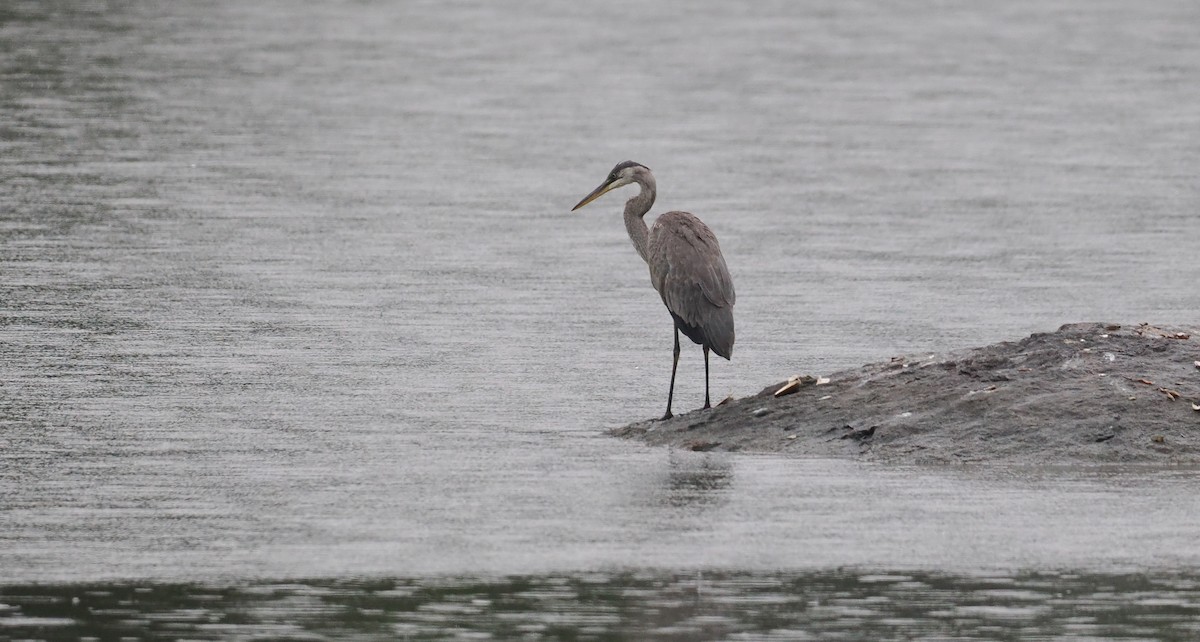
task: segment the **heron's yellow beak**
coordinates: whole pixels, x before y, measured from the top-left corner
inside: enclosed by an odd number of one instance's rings
[[[577,205],[573,207],[571,211],[574,211],[590,203],[609,191],[616,187],[616,181],[612,181],[610,182],[606,182],[598,187],[588,195],[580,201]]]

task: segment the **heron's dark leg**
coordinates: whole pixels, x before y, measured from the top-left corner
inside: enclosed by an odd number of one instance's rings
[[[671,407],[673,398],[673,391],[677,366],[680,354],[679,332],[678,327],[675,327],[674,347],[673,358],[673,365],[669,391],[667,408],[662,420],[670,419],[673,415],[671,411]]]
[[[707,409],[711,408],[709,393],[709,347],[704,344],[703,349],[705,368],[705,382],[706,388],[705,403],[702,409]]]

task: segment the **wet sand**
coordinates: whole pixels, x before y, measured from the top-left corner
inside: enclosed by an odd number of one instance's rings
[[[1197,463],[1200,455],[1200,328],[1141,324],[1081,323],[1064,325],[1053,333],[1036,333],[1022,340],[949,353],[898,357],[821,377],[805,376],[769,385],[755,396],[729,401],[711,411],[695,411],[664,421],[642,421],[611,431],[618,436],[692,450],[752,451],[921,464],[999,462],[1016,464],[1097,463]]]

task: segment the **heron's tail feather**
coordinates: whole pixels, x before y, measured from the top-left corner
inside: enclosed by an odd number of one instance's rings
[[[700,324],[689,324],[680,317],[672,312],[672,317],[678,329],[696,344],[707,345],[713,352],[727,360],[731,358],[735,339],[734,322],[731,308],[714,308]]]

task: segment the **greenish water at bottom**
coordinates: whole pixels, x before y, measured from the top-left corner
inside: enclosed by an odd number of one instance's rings
[[[0,640],[245,639],[363,640],[406,639],[669,640],[764,639],[795,640],[1193,640],[1200,636],[1200,577],[1187,575],[1041,573],[962,576],[917,573],[841,571],[794,574],[623,572],[531,576],[257,582],[233,585],[109,583],[53,585],[17,585],[0,588]]]

